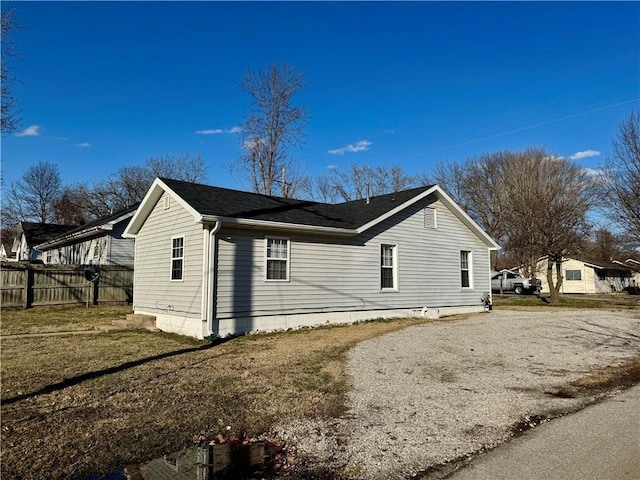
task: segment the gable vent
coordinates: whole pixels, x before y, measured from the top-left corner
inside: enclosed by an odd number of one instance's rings
[[[165,195],[163,199],[163,206],[164,210],[168,210],[170,207],[170,197],[167,195]]]
[[[424,210],[424,228],[437,229],[437,212],[436,208],[432,207],[426,207]]]

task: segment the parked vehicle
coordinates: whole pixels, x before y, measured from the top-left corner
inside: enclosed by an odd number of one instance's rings
[[[507,271],[503,271],[492,276],[491,283],[492,291],[498,292],[502,289],[503,292],[513,292],[517,294],[538,294],[541,289],[541,279],[525,278],[520,276],[512,272]]]

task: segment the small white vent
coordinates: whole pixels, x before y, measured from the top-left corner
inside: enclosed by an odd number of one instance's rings
[[[424,210],[424,228],[437,229],[437,212],[436,208],[432,207],[426,207]]]
[[[166,211],[167,210],[170,208],[170,197],[167,195],[165,195],[163,201],[163,207]]]

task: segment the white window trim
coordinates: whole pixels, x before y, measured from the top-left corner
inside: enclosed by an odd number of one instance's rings
[[[385,243],[379,243],[378,254],[379,276],[379,286],[381,292],[399,292],[398,264],[398,255],[399,247],[397,243]],[[384,246],[389,246],[393,247],[393,254],[392,258],[393,264],[392,268],[393,276],[394,288],[382,288],[382,266],[381,262],[382,248]]]
[[[473,252],[470,250],[460,250],[459,258],[458,260],[459,264],[460,278],[459,276],[461,282],[460,285],[461,290],[474,290],[473,273]],[[462,286],[462,271],[463,271],[461,263],[461,256],[462,252],[467,252],[467,258],[468,268],[467,268],[469,279],[469,287]]]
[[[170,282],[183,282],[185,274],[185,256],[184,256],[186,245],[186,239],[184,235],[179,235],[171,237],[170,250],[169,276]],[[173,257],[173,241],[180,238],[182,239],[182,257]],[[172,274],[173,272],[173,262],[178,259],[182,260],[181,269],[181,278],[177,279],[174,279]]]
[[[265,236],[264,245],[264,273],[263,278],[265,282],[290,282],[290,267],[291,247],[291,243],[290,238],[286,237],[272,236]],[[286,279],[273,279],[267,278],[268,272],[268,260],[286,260],[282,258],[268,258],[268,244],[269,240],[285,240],[287,248],[286,265]]]

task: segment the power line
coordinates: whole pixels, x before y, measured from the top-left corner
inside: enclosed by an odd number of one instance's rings
[[[620,106],[640,102],[640,96],[632,99],[617,103],[594,108],[588,110],[538,123],[504,131],[476,138],[466,141],[422,152],[420,154],[416,154],[404,157],[404,159],[417,157],[427,154],[473,143],[488,139],[502,136],[556,123],[566,120],[579,117],[606,110]]]

